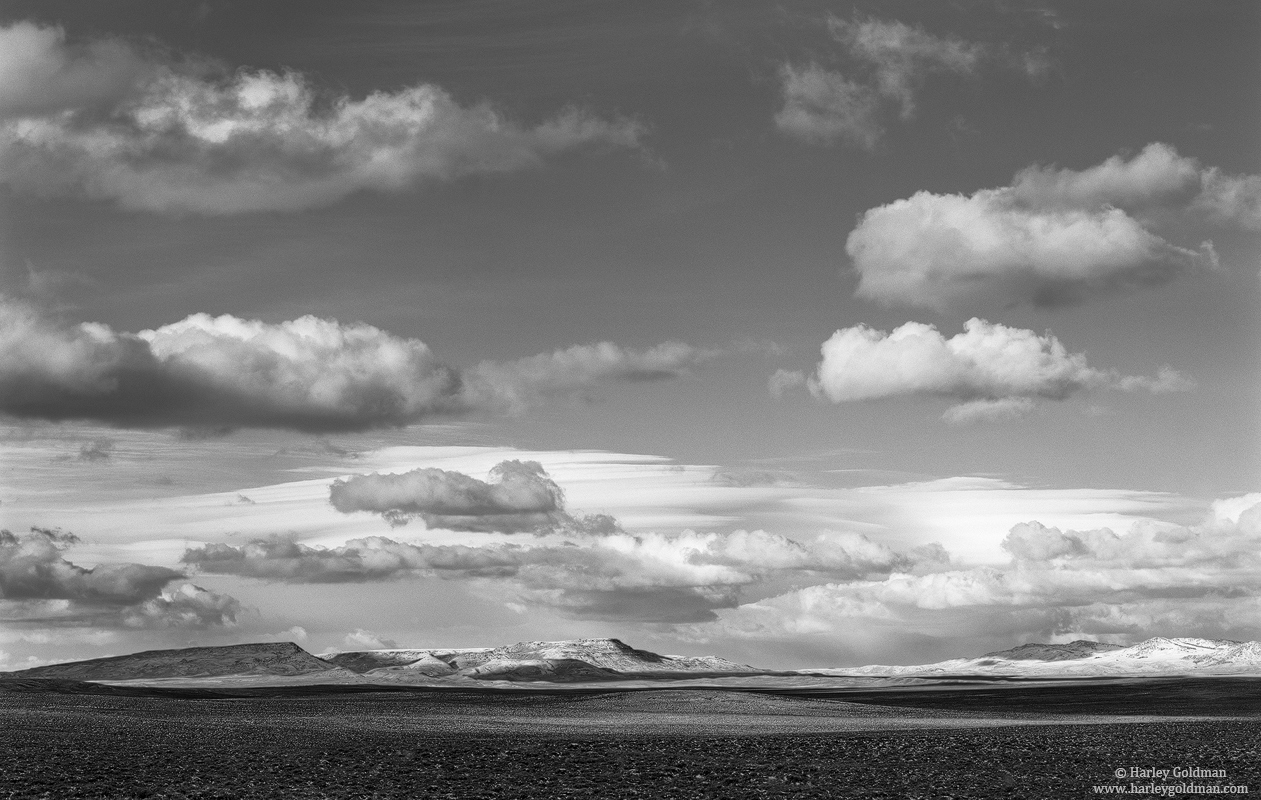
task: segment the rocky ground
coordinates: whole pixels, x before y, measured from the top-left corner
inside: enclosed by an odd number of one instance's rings
[[[1261,722],[1254,720],[1073,721],[1064,717],[1042,725],[1038,718],[921,711],[807,700],[712,693],[681,699],[674,693],[583,697],[377,696],[220,700],[117,697],[0,692],[0,798],[470,798],[1055,797],[1093,797],[1091,785],[1122,785],[1114,770],[1139,767],[1223,769],[1227,776],[1198,782],[1261,787]]]

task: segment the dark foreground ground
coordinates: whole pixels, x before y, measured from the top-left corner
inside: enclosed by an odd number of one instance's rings
[[[1226,777],[1156,779],[1157,785],[1241,786],[1261,793],[1261,720],[1117,716],[919,709],[825,699],[698,691],[583,695],[373,694],[278,698],[184,699],[0,691],[0,798],[479,798],[1034,797],[1065,798],[1098,796],[1091,786],[1148,785],[1150,778],[1116,779],[1115,771],[1139,767],[1223,769]]]

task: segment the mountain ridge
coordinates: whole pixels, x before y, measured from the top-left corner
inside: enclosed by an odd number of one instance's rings
[[[986,678],[1053,678],[1179,675],[1261,675],[1261,642],[1155,637],[1128,647],[1084,640],[1060,644],[1030,643],[980,656],[919,665],[783,670],[760,669],[713,656],[664,655],[634,648],[615,638],[520,642],[495,648],[404,648],[311,654],[293,642],[243,644],[150,651],[42,666],[0,674],[0,679],[52,679],[113,682],[149,682],[212,681],[257,685],[294,682],[357,685],[474,686],[485,682],[594,683],[712,679],[732,683],[766,680],[810,681],[929,680],[963,676]]]

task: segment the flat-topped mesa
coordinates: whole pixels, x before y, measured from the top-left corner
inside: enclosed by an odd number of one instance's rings
[[[293,676],[325,672],[342,672],[337,667],[312,655],[293,642],[260,643],[147,651],[125,655],[43,666],[9,673],[12,677],[37,678],[56,678],[86,681],[147,679],[189,677],[214,677],[232,675],[260,675]]]
[[[1076,640],[1065,644],[1053,644],[1027,643],[1011,649],[983,654],[982,659],[1003,659],[1011,661],[1058,661],[1075,660],[1089,657],[1098,653],[1123,649],[1124,646],[1084,640]]]

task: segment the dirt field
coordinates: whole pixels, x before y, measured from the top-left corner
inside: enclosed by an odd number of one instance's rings
[[[1261,792],[1261,721],[1161,719],[1136,722],[893,708],[833,701],[725,693],[652,693],[581,696],[377,695],[201,700],[0,692],[0,798],[413,798],[439,798],[1070,797],[1094,796],[1091,785],[1124,785],[1114,771],[1141,767],[1223,769],[1226,777],[1199,779],[1200,784],[1243,785]]]

